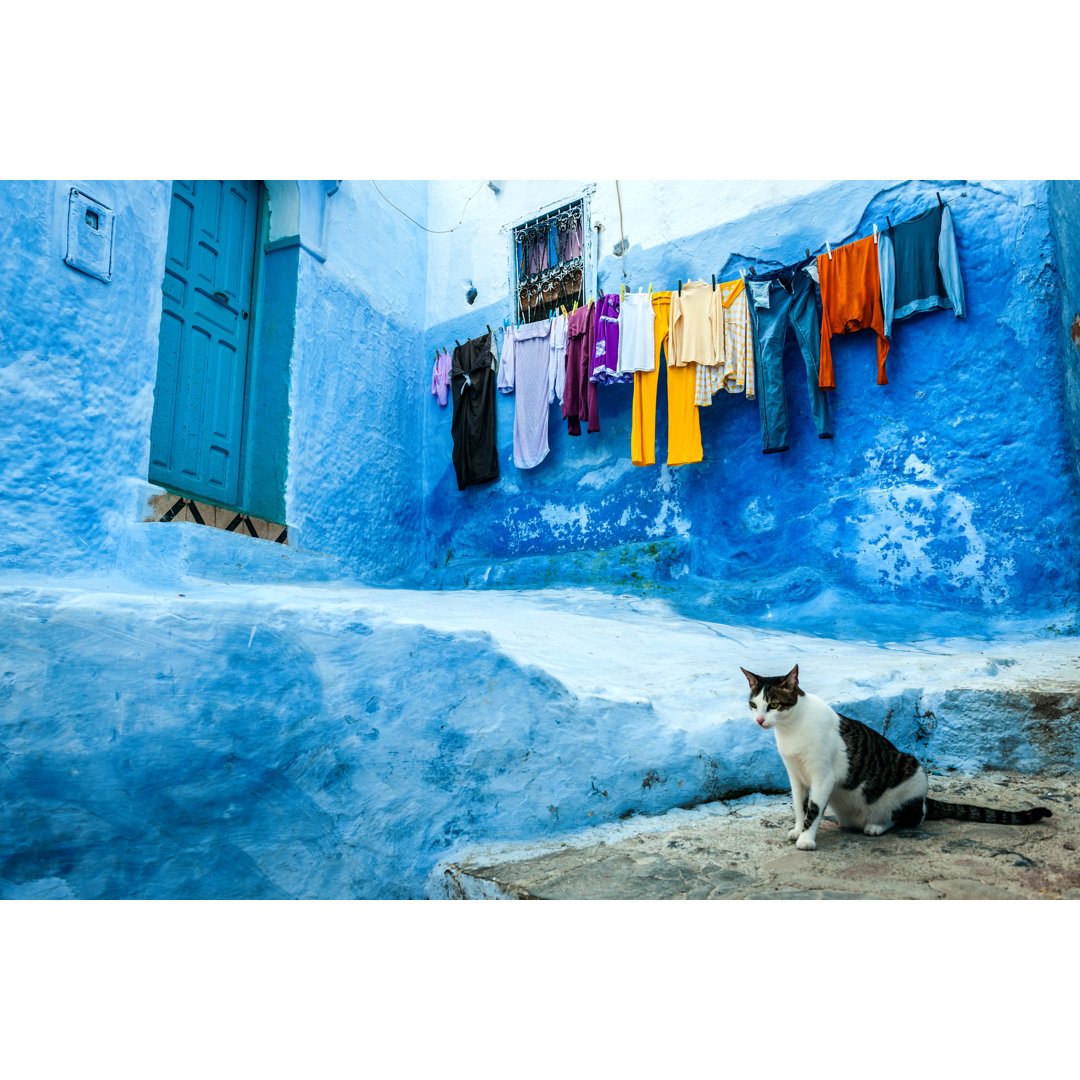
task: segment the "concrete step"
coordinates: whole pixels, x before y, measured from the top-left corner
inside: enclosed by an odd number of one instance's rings
[[[436,868],[428,882],[427,897],[442,899],[1080,899],[1080,779],[1069,770],[1058,776],[993,771],[976,775],[931,776],[931,797],[1008,809],[1047,805],[1053,816],[1028,827],[950,821],[928,821],[916,830],[892,831],[876,838],[842,830],[826,813],[815,852],[798,851],[786,837],[793,818],[789,797],[756,795],[585,830],[560,843],[478,848]]]

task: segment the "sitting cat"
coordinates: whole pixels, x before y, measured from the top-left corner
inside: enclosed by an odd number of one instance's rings
[[[800,850],[814,850],[819,823],[827,805],[843,827],[859,828],[867,835],[876,836],[893,827],[914,828],[927,819],[951,818],[1005,824],[1030,824],[1052,815],[1045,806],[1017,812],[944,802],[928,798],[928,779],[926,771],[912,755],[898,751],[888,739],[861,723],[838,714],[823,700],[799,688],[797,664],[787,676],[761,677],[741,668],[750,685],[749,705],[759,726],[774,729],[777,746],[789,774],[796,825],[788,835]]]

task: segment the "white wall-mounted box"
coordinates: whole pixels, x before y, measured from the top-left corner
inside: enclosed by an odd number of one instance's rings
[[[68,248],[65,262],[73,268],[106,282],[111,279],[112,246],[115,216],[113,210],[73,187],[70,192],[68,222]]]

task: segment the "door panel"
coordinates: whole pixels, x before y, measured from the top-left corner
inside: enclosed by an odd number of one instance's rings
[[[259,187],[254,181],[175,181],[173,187],[162,294],[162,314],[154,413],[151,432],[150,480],[168,488],[238,507],[241,445],[244,427],[244,395],[247,373],[249,320]]]

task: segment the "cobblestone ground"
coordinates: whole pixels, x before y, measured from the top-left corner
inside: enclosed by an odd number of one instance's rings
[[[788,796],[772,796],[673,812],[649,823],[649,830],[622,836],[615,830],[589,830],[554,848],[535,846],[476,853],[442,868],[434,876],[427,892],[432,898],[603,899],[1080,899],[1080,776],[988,772],[979,776],[931,775],[931,796],[1007,809],[1046,805],[1053,816],[1030,826],[989,825],[948,820],[928,822],[916,830],[892,831],[874,838],[843,830],[826,813],[815,852],[799,852],[787,838],[793,819]]]

